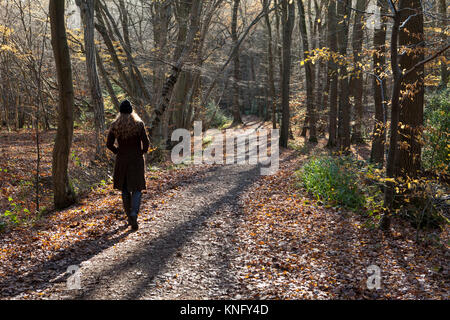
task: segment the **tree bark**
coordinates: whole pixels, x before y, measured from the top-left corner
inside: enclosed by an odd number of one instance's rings
[[[289,0],[282,0],[282,24],[283,36],[282,59],[283,72],[282,75],[282,120],[280,132],[280,146],[286,148],[287,148],[289,136],[290,116],[289,104],[290,92],[291,55],[292,31],[293,30],[295,17],[295,4],[290,2]]]
[[[58,125],[53,152],[52,169],[54,200],[55,209],[61,209],[69,206],[75,202],[75,194],[69,181],[68,170],[68,163],[73,133],[73,115],[74,95],[72,79],[72,72],[68,45],[64,20],[64,13],[65,1],[54,0],[50,0],[49,5],[49,12],[51,28],[51,41],[54,54],[58,84],[59,93],[58,116]]]
[[[389,0],[390,1],[394,22],[391,33],[391,45],[390,49],[391,59],[391,67],[393,75],[393,84],[391,102],[391,114],[390,133],[388,155],[386,163],[386,179],[384,190],[384,206],[386,210],[381,219],[380,226],[383,230],[388,230],[390,226],[390,210],[392,212],[394,196],[394,183],[392,180],[394,177],[394,168],[397,151],[398,129],[400,106],[400,92],[402,77],[402,72],[399,66],[398,57],[398,36],[401,19],[399,13],[395,8],[393,2]]]
[[[303,3],[303,0],[298,0],[299,29],[301,34],[303,49],[303,56],[305,71],[305,83],[307,91],[306,104],[307,113],[306,117],[303,131],[301,135],[306,137],[306,128],[310,129],[309,130],[309,142],[317,142],[316,129],[315,105],[314,98],[314,93],[315,77],[313,65],[311,61],[312,60],[308,60],[309,53],[308,34],[306,26],[306,22],[305,11]]]
[[[396,161],[396,175],[401,176],[416,177],[421,167],[421,140],[423,129],[424,83],[424,66],[422,65],[404,76],[402,80],[401,92],[404,92],[401,97],[401,105],[399,119],[399,142],[398,155]],[[400,3],[402,21],[409,19],[406,23],[402,23],[402,27],[399,33],[399,45],[408,48],[413,48],[401,55],[399,63],[401,70],[408,70],[424,59],[424,37],[422,8],[420,0],[401,0]]]
[[[446,63],[443,62],[445,61],[441,61],[441,78],[440,87],[444,89],[447,85],[449,74],[448,68]],[[439,0],[439,11],[442,21],[447,21],[446,23],[448,22],[447,17],[447,7],[446,0]],[[444,44],[447,43],[447,36],[444,28],[443,27],[441,34],[442,41]]]
[[[82,19],[84,27],[84,40],[86,55],[86,69],[89,83],[94,114],[94,123],[96,135],[96,158],[102,158],[105,153],[104,140],[103,135],[105,128],[104,105],[103,98],[97,71],[96,54],[94,39],[94,0],[76,0],[76,4],[80,9]]]
[[[274,60],[272,44],[272,31],[269,14],[268,13],[268,0],[264,0],[263,5],[265,9],[265,21],[267,29],[267,35],[268,39],[267,41],[268,45],[267,49],[268,65],[267,73],[268,78],[269,98],[268,96],[269,105],[268,110],[270,107],[271,113],[272,125],[273,129],[277,129],[276,118],[276,98],[275,93],[274,70]]]
[[[328,76],[330,79],[329,108],[329,123],[328,132],[329,136],[328,138],[327,147],[332,148],[336,147],[337,143],[337,107],[338,101],[337,97],[338,91],[338,70],[336,62],[334,60],[331,56],[328,63]],[[328,44],[331,54],[337,53],[337,37],[336,32],[337,28],[336,5],[336,1],[329,1],[328,10]]]
[[[171,75],[165,81],[160,99],[149,122],[150,124],[148,130],[150,136],[154,136],[154,131],[159,125],[166,110],[169,105],[174,87],[185,63],[192,51],[194,39],[197,34],[199,27],[198,21],[200,14],[201,5],[200,1],[194,1],[191,7],[190,20],[190,25],[188,34],[179,58],[172,67]]]
[[[383,165],[384,161],[386,137],[386,127],[387,117],[386,102],[387,98],[386,81],[382,73],[384,71],[386,60],[385,56],[386,54],[386,22],[384,17],[381,17],[380,28],[375,30],[374,35],[374,49],[373,58],[374,72],[373,83],[375,112],[375,117],[372,138],[372,143],[370,161],[376,163]],[[385,15],[386,11],[380,4],[380,13]]]
[[[102,60],[98,52],[98,50],[96,50],[96,61],[98,64],[99,69],[105,85],[111,100],[117,112],[119,112],[120,107],[120,103],[114,91],[114,89],[108,77],[108,74],[105,68]]]
[[[363,105],[363,74],[361,69],[362,51],[363,37],[364,15],[361,13],[365,11],[367,4],[367,0],[357,0],[354,20],[352,40],[353,57],[354,67],[354,73],[352,77],[352,93],[354,100],[354,114],[355,116],[353,130],[351,140],[352,143],[361,144],[365,142],[362,137]]]
[[[232,15],[231,34],[233,45],[236,51],[234,55],[233,64],[233,73],[234,71],[233,80],[233,108],[232,106],[233,114],[233,125],[237,125],[242,123],[241,113],[240,108],[240,96],[239,92],[240,70],[239,47],[237,44],[238,40],[237,31],[237,18],[240,0],[234,0],[232,10]]]
[[[349,83],[346,63],[341,63],[339,70],[339,99],[338,108],[339,106],[338,115],[338,146],[342,152],[349,152],[350,146],[350,116],[351,112],[350,108],[349,91]],[[338,44],[338,49],[341,56],[346,56],[347,54],[348,39],[350,10],[351,2],[350,0],[337,1],[337,17],[342,22],[338,26],[337,32]]]

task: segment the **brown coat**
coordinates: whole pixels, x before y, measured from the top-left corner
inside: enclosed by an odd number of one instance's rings
[[[138,191],[146,189],[145,176],[144,154],[148,151],[149,145],[149,140],[143,123],[140,123],[140,127],[139,134],[125,139],[118,138],[118,148],[114,145],[116,137],[112,129],[110,130],[107,139],[107,148],[111,150],[116,156],[113,180],[115,189],[122,190],[124,183],[127,182],[127,188],[129,192]]]

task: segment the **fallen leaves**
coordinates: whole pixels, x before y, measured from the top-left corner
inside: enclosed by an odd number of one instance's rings
[[[95,168],[91,166],[87,168],[83,167],[81,171],[91,170],[90,174],[80,174],[78,182],[86,186],[89,191],[82,194],[79,203],[65,210],[52,212],[38,220],[33,224],[22,224],[0,233],[0,258],[2,262],[0,266],[0,296],[4,298],[20,294],[31,297],[37,288],[49,285],[49,280],[65,270],[68,266],[81,259],[88,257],[121,240],[127,233],[123,226],[125,222],[120,192],[112,189],[112,183],[100,182],[103,177],[93,173]],[[30,136],[23,132],[17,137],[18,133],[6,133],[8,139],[2,139],[0,146],[4,152],[0,153],[2,167],[0,185],[1,198],[0,207],[3,211],[5,205],[9,205],[8,197],[16,198],[21,194],[19,181],[28,181],[32,179],[25,167],[35,167],[33,157],[28,156],[34,152],[33,145],[28,142]],[[168,191],[206,168],[182,168],[167,170],[163,167],[155,172],[147,171],[147,189],[144,193],[141,209],[141,217],[146,220],[153,220],[150,214],[159,204],[153,203]],[[87,133],[76,132],[74,149],[81,163],[89,163],[89,157],[94,157],[95,145],[88,142],[92,140]],[[47,174],[51,167],[51,150],[54,132],[44,134],[42,164],[43,176]],[[28,192],[23,200],[14,200],[17,204],[24,203],[33,212],[34,192]],[[51,197],[46,198],[51,191],[51,185],[47,185],[42,191],[41,205],[51,206]],[[71,174],[78,174],[77,164],[72,164],[69,170]],[[23,141],[20,152],[14,146],[17,140]],[[108,164],[100,163],[97,165],[107,168]],[[14,152],[16,161],[10,160]]]
[[[397,221],[391,236],[387,237],[377,229],[369,229],[364,226],[364,218],[356,213],[346,212],[319,205],[307,195],[294,188],[293,173],[301,164],[301,160],[296,158],[282,164],[277,175],[261,178],[242,198],[245,222],[238,230],[240,251],[247,268],[240,274],[244,285],[254,289],[247,292],[250,297],[266,299],[448,299],[450,284],[449,278],[448,247],[443,248],[418,245],[413,241],[415,230],[400,220]],[[366,283],[368,275],[367,267],[373,264],[380,266],[382,274],[381,290],[368,290]],[[442,266],[440,273],[434,272],[436,265]],[[448,239],[448,229],[441,236]]]

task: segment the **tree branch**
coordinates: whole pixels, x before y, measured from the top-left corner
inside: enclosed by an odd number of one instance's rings
[[[438,57],[439,56],[448,49],[450,48],[450,44],[438,51],[433,55],[419,62],[411,68],[405,72],[403,74],[404,77],[415,70],[421,66]]]

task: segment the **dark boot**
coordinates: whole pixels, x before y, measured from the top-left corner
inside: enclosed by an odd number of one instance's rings
[[[138,229],[137,217],[139,212],[142,194],[140,190],[139,191],[135,191],[132,193],[131,202],[131,215],[130,213],[131,219],[130,224],[132,228],[133,231],[139,230]]]
[[[137,219],[137,215],[132,215],[134,216],[130,216],[130,222],[131,228],[133,231],[137,231],[139,227],[138,224]]]
[[[127,216],[128,220],[128,225],[132,225],[131,212],[131,196],[128,194],[130,193],[126,194],[123,193],[122,196],[124,210]]]

